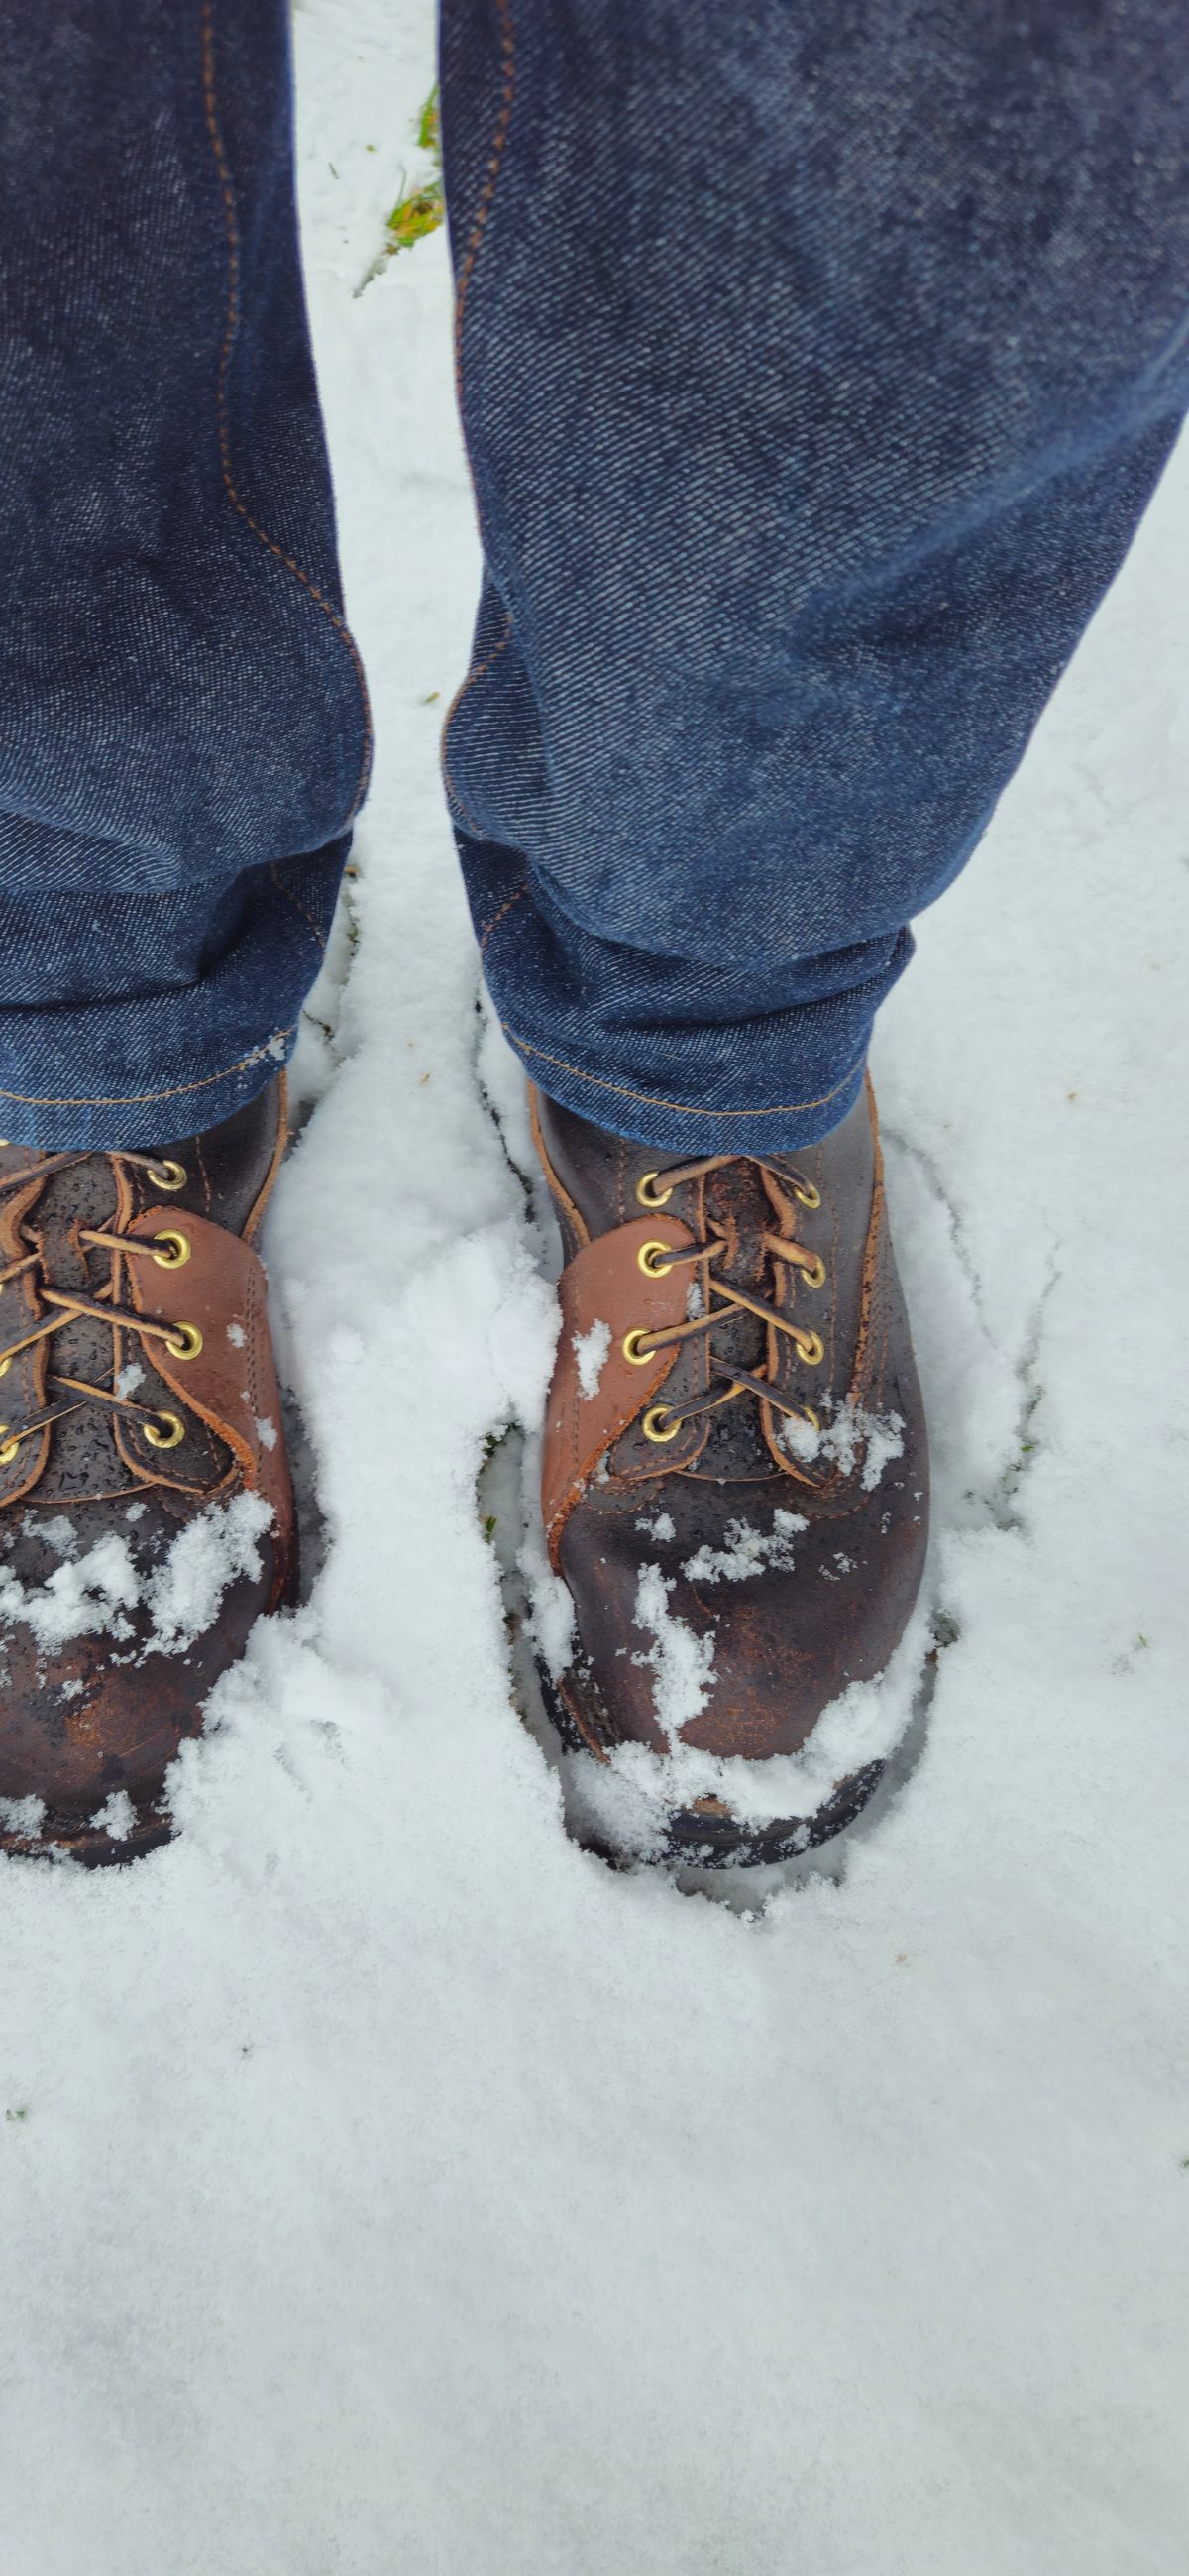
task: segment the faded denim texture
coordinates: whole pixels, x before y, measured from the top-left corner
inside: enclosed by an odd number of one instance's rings
[[[446,778],[490,989],[529,1070],[570,1107],[645,1140],[694,1152],[799,1144],[827,1130],[853,1100],[876,1006],[911,952],[907,922],[962,866],[1131,535],[1189,401],[1189,21],[1161,1],[751,0],[445,0],[443,102],[463,402],[488,566],[472,670],[447,726]],[[292,187],[287,15],[283,0],[0,0],[0,1126],[29,1142],[137,1144],[214,1122],[272,1076],[317,965],[371,751],[361,669],[341,616],[332,505],[301,291]]]
[[[304,311],[293,197],[286,1],[45,0],[38,9],[4,0],[0,8],[0,1051],[0,1129],[42,1144],[151,1142],[224,1117],[275,1073],[319,961],[371,746],[362,673],[342,620],[331,493]]]
[[[1158,0],[751,0],[744,10],[720,0],[448,0],[442,28],[445,167],[459,281],[460,382],[488,568],[471,673],[446,730],[446,778],[488,983],[527,1068],[568,1107],[637,1138],[692,1152],[794,1145],[822,1134],[853,1101],[876,1007],[911,953],[906,921],[948,885],[972,850],[1078,637],[1121,560],[1189,402],[1189,18]]]

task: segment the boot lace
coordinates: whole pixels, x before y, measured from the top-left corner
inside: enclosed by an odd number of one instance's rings
[[[711,1214],[707,1239],[681,1250],[658,1240],[643,1243],[637,1257],[644,1274],[658,1277],[681,1264],[704,1264],[702,1311],[683,1322],[651,1330],[631,1328],[622,1340],[623,1356],[633,1365],[645,1365],[661,1351],[700,1337],[707,1346],[711,1376],[727,1381],[721,1390],[683,1403],[679,1412],[660,1402],[644,1414],[642,1427],[649,1440],[662,1444],[674,1439],[686,1423],[751,1393],[816,1433],[822,1428],[814,1408],[788,1401],[763,1370],[749,1371],[714,1347],[714,1329],[743,1310],[793,1341],[805,1367],[818,1367],[825,1355],[821,1335],[800,1325],[763,1298],[740,1287],[715,1268],[729,1250],[729,1236]],[[823,1260],[797,1239],[799,1210],[816,1210],[821,1203],[819,1190],[798,1171],[781,1171],[761,1157],[746,1157],[759,1171],[774,1213],[775,1225],[763,1229],[760,1243],[771,1261],[798,1272],[807,1287],[817,1290],[825,1286],[827,1274]],[[648,1211],[663,1209],[679,1185],[706,1177],[740,1158],[725,1154],[703,1157],[641,1175],[635,1191],[639,1205]]]
[[[36,1249],[0,1268],[0,1293],[14,1280],[31,1274],[39,1304],[50,1311],[17,1338],[0,1346],[0,1381],[8,1374],[15,1356],[83,1317],[107,1324],[112,1328],[112,1383],[105,1387],[50,1369],[47,1380],[52,1399],[32,1419],[16,1425],[0,1424],[0,1467],[13,1463],[23,1442],[90,1405],[141,1422],[149,1446],[163,1451],[177,1446],[185,1436],[185,1422],[176,1412],[140,1404],[117,1386],[117,1332],[137,1334],[146,1350],[154,1340],[164,1345],[176,1362],[195,1359],[204,1347],[200,1327],[189,1323],[161,1324],[117,1302],[117,1257],[150,1259],[163,1268],[179,1268],[191,1257],[191,1241],[181,1228],[163,1230],[149,1239],[131,1238],[117,1229],[79,1227],[76,1240],[85,1248],[108,1248],[113,1256],[110,1280],[93,1295],[57,1286],[48,1274],[43,1253]],[[105,1151],[107,1161],[145,1174],[156,1190],[174,1192],[186,1186],[187,1173],[179,1163],[144,1153]],[[46,1156],[20,1170],[0,1174],[0,1198],[92,1159],[88,1153],[64,1153]]]

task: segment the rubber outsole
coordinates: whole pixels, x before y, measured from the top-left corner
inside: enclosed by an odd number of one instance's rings
[[[773,1818],[760,1823],[735,1817],[717,1801],[670,1810],[649,1859],[656,1864],[704,1869],[766,1866],[795,1858],[832,1840],[850,1826],[870,1800],[884,1776],[886,1764],[878,1759],[836,1782],[829,1797],[808,1815]],[[546,1710],[566,1749],[597,1759],[543,1665],[535,1665]],[[622,1862],[630,1857],[596,1832],[583,1835],[583,1845],[603,1859]]]

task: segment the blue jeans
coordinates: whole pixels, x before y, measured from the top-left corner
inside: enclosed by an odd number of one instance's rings
[[[1055,682],[1124,553],[1189,402],[1189,29],[1161,0],[751,0],[444,0],[442,89],[462,398],[487,564],[472,667],[446,725],[446,785],[489,986],[513,1044],[547,1091],[596,1122],[679,1151],[795,1146],[827,1132],[854,1100],[876,1007],[910,955],[909,918],[947,886],[973,848]],[[332,504],[295,244],[285,0],[0,0],[0,1122],[13,1138],[48,1145],[149,1143],[222,1118],[273,1075],[317,966],[371,753],[366,686],[340,602]]]

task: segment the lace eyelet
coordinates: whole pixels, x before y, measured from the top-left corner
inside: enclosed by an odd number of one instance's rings
[[[156,1245],[163,1247],[171,1246],[176,1248],[171,1251],[163,1249],[154,1251],[152,1257],[157,1265],[167,1269],[183,1266],[191,1258],[192,1246],[187,1236],[178,1230],[168,1229],[157,1234],[153,1239]]]
[[[186,1186],[188,1176],[184,1167],[175,1160],[166,1157],[160,1166],[148,1165],[147,1176],[155,1187],[174,1193]]]
[[[806,1367],[818,1367],[824,1358],[824,1344],[819,1334],[813,1333],[806,1336],[798,1333],[796,1337],[796,1343],[799,1354]]]
[[[145,1440],[154,1450],[168,1450],[179,1445],[185,1436],[185,1427],[180,1417],[171,1412],[163,1410],[157,1416],[157,1423],[166,1426],[163,1431],[151,1422],[145,1422],[143,1426]]]
[[[821,1207],[821,1194],[813,1184],[799,1179],[792,1182],[794,1194],[803,1207],[811,1211]]]
[[[204,1338],[200,1329],[195,1324],[180,1322],[166,1338],[166,1347],[177,1360],[187,1361],[197,1358],[204,1346]]]
[[[663,1405],[651,1407],[644,1415],[642,1425],[646,1438],[655,1443],[662,1444],[674,1439],[683,1427],[683,1419],[679,1416],[672,1417],[668,1429],[660,1429],[660,1423],[669,1413],[669,1408]]]
[[[802,1266],[800,1275],[806,1287],[815,1290],[820,1289],[826,1282],[826,1268],[820,1254],[811,1268],[807,1269]]]
[[[656,1278],[664,1275],[670,1265],[669,1257],[673,1251],[673,1247],[659,1241],[648,1241],[639,1248],[637,1256],[638,1267],[647,1276]],[[659,1254],[666,1257],[658,1261],[654,1256]]]
[[[640,1176],[636,1186],[636,1194],[639,1205],[649,1210],[658,1209],[667,1204],[673,1193],[671,1187],[660,1191],[653,1191],[650,1185],[657,1181],[660,1176],[656,1171],[649,1171]]]
[[[8,1426],[3,1424],[0,1428],[0,1438],[4,1442],[0,1449],[0,1467],[6,1467],[14,1461],[18,1454],[21,1443],[19,1435],[11,1438],[7,1436]]]
[[[623,1338],[621,1345],[623,1356],[631,1366],[646,1366],[657,1356],[656,1349],[642,1352],[638,1346],[641,1340],[649,1337],[646,1328],[632,1328]]]

